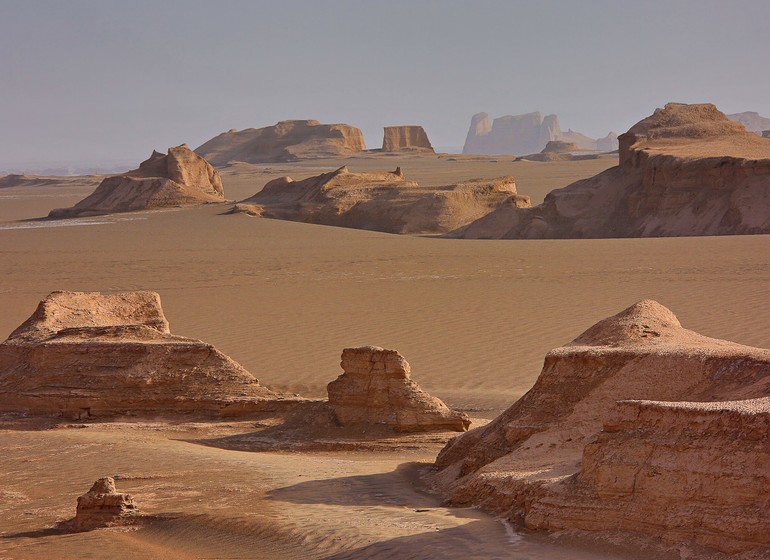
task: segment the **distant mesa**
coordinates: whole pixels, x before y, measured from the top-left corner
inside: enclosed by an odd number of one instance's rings
[[[449,235],[453,237],[507,239],[645,237],[752,234],[770,233],[770,143],[729,119],[713,105],[669,103],[619,137],[619,165],[590,178],[550,192],[541,205],[522,209],[504,206]]]
[[[683,328],[672,311],[653,300],[644,300],[598,323],[570,343],[547,353],[541,374],[530,391],[489,424],[452,439],[439,454],[432,480],[456,506],[480,505],[530,529],[634,532],[670,543],[694,543],[731,554],[770,549],[770,501],[770,350],[749,347],[722,340],[712,339]]]
[[[64,176],[59,177],[15,174],[10,174],[0,178],[0,188],[27,187],[67,186],[72,185],[82,186],[92,183],[96,183],[100,180],[96,177],[86,177],[80,176],[76,177]]]
[[[580,149],[576,143],[562,140],[550,140],[541,152],[542,153],[567,153],[580,150]]]
[[[420,388],[410,377],[411,370],[407,360],[396,351],[372,346],[343,349],[341,364],[344,373],[327,385],[329,402],[338,423],[343,426],[380,425],[387,426],[399,432],[410,432],[440,430],[466,431],[471,422],[464,413],[452,410],[438,398],[432,397]]]
[[[582,150],[573,142],[569,142],[561,140],[551,140],[540,153],[521,156],[516,160],[547,162],[598,159],[599,154],[593,153],[578,153]]]
[[[215,137],[198,147],[195,152],[216,166],[223,166],[231,162],[261,163],[288,162],[306,159],[347,156],[366,149],[362,130],[346,124],[322,124],[315,120],[286,120],[271,126],[257,129],[251,128],[239,131],[232,129]]]
[[[498,117],[491,122],[487,113],[480,113],[473,115],[463,150],[463,154],[504,154],[521,155],[541,152],[550,141],[557,140],[574,143],[580,150],[609,151],[617,150],[617,135],[612,131],[607,137],[596,140],[580,133],[569,130],[565,132],[561,130],[558,117],[554,115],[543,116],[538,112],[519,115]]]
[[[416,182],[407,180],[400,167],[393,172],[374,172],[356,173],[343,166],[337,170],[298,181],[283,177],[268,182],[260,192],[236,205],[231,213],[248,213],[253,216],[403,234],[428,233],[446,233],[468,224],[502,205],[529,206],[529,197],[518,195],[513,177],[471,180],[450,185],[434,187],[421,187]]]
[[[0,411],[79,418],[102,417],[129,414],[157,415],[191,413],[208,416],[233,416],[272,408],[284,397],[265,388],[242,366],[204,342],[171,334],[157,292],[136,291],[110,294],[94,292],[53,292],[40,303],[35,313],[0,345]]]
[[[382,150],[386,152],[392,152],[408,150],[415,151],[422,151],[435,152],[425,131],[422,126],[409,125],[407,126],[392,126],[384,127],[384,132]]]
[[[177,147],[169,148],[167,156],[156,151],[136,169],[125,174],[113,176],[103,180],[93,193],[72,207],[56,209],[49,213],[49,218],[55,219],[81,217],[200,204],[224,201],[224,193],[219,173],[205,160],[189,149],[185,143]]]
[[[135,503],[131,495],[118,492],[113,477],[99,478],[87,493],[79,497],[77,501],[76,517],[73,522],[73,529],[77,532],[89,531],[100,528],[126,524],[135,518],[137,512]]]
[[[761,135],[766,130],[770,129],[770,118],[763,117],[756,112],[745,112],[726,115],[728,118],[736,122],[743,124],[747,131],[753,132]]]

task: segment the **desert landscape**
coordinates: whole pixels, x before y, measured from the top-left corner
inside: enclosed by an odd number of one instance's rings
[[[96,135],[87,120],[67,129],[60,153],[46,154],[44,134],[57,131],[57,117],[28,136],[25,97],[34,91],[12,78],[14,102],[0,106],[10,124],[0,156],[0,337],[0,559],[273,559],[762,560],[770,558],[770,310],[770,122],[760,101],[728,98],[715,87],[711,104],[694,93],[648,105],[617,90],[632,79],[604,81],[617,100],[601,103],[601,87],[575,104],[523,79],[500,104],[489,72],[469,90],[446,88],[420,105],[421,90],[446,78],[414,53],[426,37],[390,47],[389,58],[359,40],[365,63],[349,45],[362,31],[353,26],[341,33],[339,6],[306,4],[294,11],[268,3],[231,14],[209,7],[178,15],[186,34],[203,23],[226,32],[179,68],[181,48],[139,54],[140,37],[190,45],[175,29],[124,25],[136,17],[109,3],[91,15],[72,7],[105,51],[126,53],[115,69],[142,69],[129,103],[144,102],[139,83],[165,93],[128,118],[105,65],[102,86],[114,95],[103,114],[82,82],[59,76],[103,127]],[[366,40],[400,13],[447,30],[492,6],[426,14],[394,4],[383,7],[349,6],[343,17],[363,18]],[[51,23],[42,45],[79,23],[63,24],[55,4],[40,0],[52,15],[41,17],[20,6],[0,7],[14,21]],[[226,80],[214,79],[229,63],[220,41],[263,48]],[[524,76],[531,58],[558,65],[566,78],[564,27],[541,52],[518,60]],[[283,40],[291,20],[317,41],[310,47],[299,33],[274,60],[263,53]],[[491,45],[520,44],[514,34],[491,33],[470,50],[493,59]],[[235,84],[270,59],[253,91],[239,91]],[[545,7],[508,7],[497,16],[542,15]],[[13,55],[39,65],[43,59],[24,48]],[[554,20],[585,17],[567,6]],[[467,54],[453,53],[459,68],[469,68]],[[410,80],[393,73],[393,56]],[[448,112],[444,96],[464,110]],[[327,73],[330,60],[347,64]]]

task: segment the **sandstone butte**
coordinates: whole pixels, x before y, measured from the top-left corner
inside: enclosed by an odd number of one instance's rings
[[[617,135],[612,131],[606,137],[596,140],[573,130],[562,131],[557,115],[548,115],[544,117],[538,112],[516,115],[510,115],[497,118],[490,122],[488,114],[482,112],[473,116],[463,149],[463,154],[508,154],[517,155],[537,153],[544,149],[549,141],[563,141],[573,143],[583,150],[612,151],[618,148]]]
[[[87,493],[79,497],[77,501],[76,516],[73,521],[72,528],[77,532],[89,531],[98,528],[125,524],[135,518],[136,512],[136,506],[131,495],[117,492],[114,479],[109,476],[96,481]]]
[[[749,234],[770,233],[770,141],[745,130],[743,126],[730,120],[712,104],[688,104],[670,103],[635,125],[626,133],[620,136],[619,165],[590,178],[550,192],[539,206],[522,209],[505,206],[450,234],[451,237],[505,239],[650,237]]]
[[[213,138],[198,147],[195,151],[216,166],[223,166],[234,161],[254,163],[287,162],[311,158],[334,157],[347,156],[366,149],[362,130],[346,124],[322,124],[316,120],[288,120],[279,122],[275,125],[257,129],[251,128],[239,131],[232,129]]]
[[[327,385],[328,400],[337,421],[341,426],[384,425],[400,432],[412,432],[438,430],[466,431],[471,421],[464,413],[450,409],[445,403],[422,390],[411,378],[410,364],[397,351],[371,346],[343,349],[341,363],[343,374]]]
[[[408,125],[406,126],[392,126],[384,127],[384,132],[382,150],[387,152],[407,150],[435,152],[425,131],[422,126]]]
[[[685,542],[730,554],[748,554],[747,558],[768,558],[770,546],[770,351],[706,337],[682,327],[674,314],[656,301],[644,300],[590,328],[572,342],[547,354],[542,372],[531,390],[491,423],[450,440],[436,460],[432,481],[456,506],[478,505],[531,529],[592,531],[599,535],[621,534],[662,540],[669,544]]]
[[[446,233],[469,223],[503,205],[529,206],[529,197],[517,194],[514,178],[508,177],[486,180],[471,180],[451,185],[434,187],[420,187],[416,182],[407,180],[399,167],[393,172],[351,173],[346,166],[335,171],[297,181],[285,176],[268,182],[260,192],[236,205],[232,211],[272,218],[403,234],[430,233]]]
[[[208,416],[231,416],[273,409],[281,404],[288,405],[292,399],[266,389],[242,366],[204,342],[171,334],[157,293],[140,291],[110,294],[73,292],[53,292],[41,302],[32,316],[12,333],[0,346],[0,411],[79,418],[131,414],[158,414],[193,413]]]
[[[184,144],[177,147],[169,148],[167,155],[154,151],[150,158],[141,163],[138,169],[104,179],[93,193],[72,207],[56,209],[49,213],[49,217],[54,219],[80,217],[191,205],[224,201],[224,193],[219,173],[205,160],[196,154]]]

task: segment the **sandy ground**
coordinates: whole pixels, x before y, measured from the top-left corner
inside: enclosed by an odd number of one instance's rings
[[[38,301],[52,290],[158,290],[174,333],[204,339],[241,363],[269,387],[323,397],[326,383],[338,375],[342,347],[372,343],[399,350],[412,364],[413,378],[431,393],[477,417],[491,418],[531,387],[547,351],[570,340],[592,324],[643,298],[654,298],[674,311],[684,326],[706,335],[770,348],[770,236],[661,239],[513,241],[451,240],[401,236],[224,214],[227,204],[54,223],[17,221],[46,215],[51,208],[71,205],[91,192],[92,186],[0,189],[0,337],[5,337],[32,313]],[[134,558],[434,558],[615,558],[608,553],[554,548],[538,536],[510,536],[499,522],[474,511],[446,509],[419,489],[419,474],[441,446],[437,441],[398,447],[389,452],[269,453],[201,444],[200,440],[254,429],[245,425],[180,427],[103,425],[40,430],[22,422],[0,430],[0,558],[108,558],[130,549]],[[286,173],[297,179],[347,163],[353,171],[403,167],[408,177],[426,184],[513,174],[519,190],[538,203],[548,191],[613,165],[613,159],[552,163],[512,162],[509,158],[365,157],[346,160],[234,167],[222,173],[227,197],[239,200],[255,193],[268,180]],[[119,488],[134,493],[141,508],[161,516],[144,527],[71,535],[46,532],[55,522],[73,516],[75,500],[97,477],[121,473]]]

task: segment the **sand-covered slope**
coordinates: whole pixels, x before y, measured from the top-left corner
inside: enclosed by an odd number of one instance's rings
[[[220,202],[224,200],[224,193],[219,173],[205,160],[196,154],[184,144],[177,147],[169,148],[167,155],[154,151],[150,158],[141,163],[138,169],[105,179],[92,194],[72,207],[55,209],[49,213],[49,217],[56,219],[98,215],[199,204],[210,202]]]
[[[280,397],[259,384],[251,374],[234,361],[204,342],[171,334],[156,293],[139,291],[110,294],[74,292],[54,292],[42,301],[33,315],[0,344],[0,411],[73,416],[103,416],[128,413],[169,414],[181,412],[232,415],[264,408]]]
[[[363,134],[360,129],[346,124],[322,124],[316,120],[286,120],[271,126],[257,129],[251,128],[239,131],[233,129],[216,136],[199,147],[194,151],[216,166],[222,166],[232,161],[252,163],[277,162],[287,162],[310,158],[346,156],[366,149]]]
[[[456,237],[497,239],[643,237],[748,234],[770,233],[770,141],[748,132],[739,124],[732,121],[710,104],[691,105],[670,103],[620,136],[620,165],[591,178],[579,181],[550,193],[541,205],[522,210],[505,207],[452,234]]]
[[[472,221],[502,205],[529,205],[529,198],[517,194],[514,178],[510,177],[487,180],[473,180],[439,187],[421,187],[415,182],[406,180],[400,168],[393,172],[376,172],[352,173],[346,167],[296,182],[289,177],[276,179],[266,184],[263,190],[236,206],[234,211],[271,218],[396,233],[446,233]]]
[[[770,532],[759,536],[757,528],[770,523],[770,473],[767,469],[768,414],[766,398],[770,393],[770,351],[706,337],[683,328],[673,313],[654,301],[645,300],[593,326],[569,344],[551,351],[533,388],[491,423],[453,439],[437,457],[435,482],[455,504],[480,505],[536,528],[622,529],[670,539],[685,538],[729,552],[770,545]],[[692,491],[668,492],[673,479],[655,466],[655,441],[669,446],[666,470],[679,473],[697,487]],[[734,529],[732,540],[721,542],[703,535],[721,522]],[[663,401],[680,403],[655,405],[622,403],[618,420],[617,401]],[[654,523],[645,520],[652,510],[672,511],[676,508],[677,516],[656,516]],[[717,419],[715,413],[727,408],[745,420]],[[698,404],[763,398],[751,404]],[[658,473],[641,480],[629,467]],[[710,489],[708,482],[721,478],[730,487]],[[629,407],[659,410],[654,413],[629,412]],[[610,441],[620,438],[624,441],[610,450]],[[744,489],[736,496],[729,488]],[[651,454],[638,453],[645,445]]]

